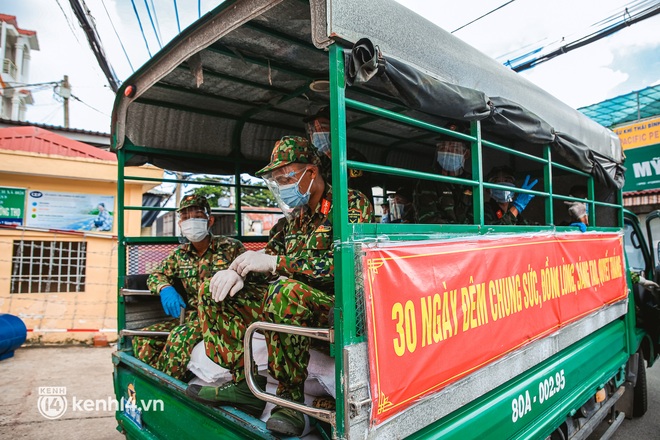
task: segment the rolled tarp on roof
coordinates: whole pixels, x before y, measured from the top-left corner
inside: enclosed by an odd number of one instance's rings
[[[447,82],[427,74],[397,59],[385,56],[369,39],[363,38],[354,44],[346,64],[346,76],[348,85],[360,84],[366,87],[395,97],[402,101],[407,107],[440,117],[469,121],[480,120],[485,131],[494,132],[507,138],[519,140],[527,143],[543,145],[548,144],[570,164],[580,170],[591,174],[599,181],[610,187],[623,187],[624,170],[621,164],[591,148],[578,138],[568,133],[560,132],[542,118],[518,103],[502,97],[496,96],[491,97],[480,91]]]

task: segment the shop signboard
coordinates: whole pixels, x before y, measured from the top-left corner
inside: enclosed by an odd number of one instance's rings
[[[619,136],[626,158],[624,165],[626,167],[624,192],[641,191],[660,188],[660,117],[653,118],[614,128],[613,131]]]
[[[0,225],[19,226],[23,225],[25,208],[25,198],[26,190],[23,188],[0,187]]]

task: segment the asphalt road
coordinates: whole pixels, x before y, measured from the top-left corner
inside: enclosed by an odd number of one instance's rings
[[[648,393],[649,400],[647,413],[642,417],[635,419],[625,419],[620,427],[610,439],[617,440],[627,440],[631,439],[640,440],[655,440],[660,439],[660,361],[656,361],[653,367],[647,369]]]
[[[22,348],[17,350],[14,357],[0,362],[0,439],[49,439],[121,440],[125,437],[117,432],[114,411],[94,403],[114,399],[111,354],[114,348],[70,347],[44,348]],[[655,366],[647,370],[649,397],[649,408],[646,415],[637,419],[625,420],[612,439],[617,440],[660,440],[660,360]],[[62,408],[55,405],[46,406],[48,392],[66,396],[67,410],[60,414]],[[57,398],[51,397],[51,403],[57,403]],[[87,401],[91,402],[87,410],[85,406]],[[61,388],[47,390],[42,387]],[[43,413],[52,417],[48,419]]]
[[[108,399],[114,399],[112,377],[113,367],[111,355],[115,348],[76,347],[22,348],[16,350],[14,357],[0,361],[0,439],[52,439],[119,440],[126,439],[116,429],[115,413],[107,408]],[[52,391],[66,397],[67,409],[61,414],[62,406],[57,405],[62,402],[56,395],[46,396],[46,391]],[[99,400],[104,401],[106,408],[94,403]],[[41,412],[54,417],[48,420]],[[90,400],[94,405],[83,406]],[[61,388],[48,390],[43,387]],[[40,401],[42,410],[38,410]],[[74,407],[76,401],[79,405]]]

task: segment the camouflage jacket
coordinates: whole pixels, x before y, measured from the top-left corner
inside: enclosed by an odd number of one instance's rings
[[[508,209],[505,213],[503,211],[497,202],[491,199],[484,204],[484,221],[486,225],[527,225],[528,223],[524,218],[520,212],[516,217]]]
[[[417,223],[432,224],[464,224],[473,222],[472,201],[472,189],[467,186],[435,181],[419,181],[416,186],[413,196],[413,202]]]
[[[269,242],[266,247],[266,253],[279,256],[277,263],[276,271],[279,275],[291,277],[330,294],[334,294],[333,228],[332,221],[332,187],[326,183],[325,192],[319,204],[313,212],[307,211],[299,217],[288,221],[284,218],[280,219],[270,232]],[[349,189],[348,200],[348,218],[351,223],[373,222],[373,209],[370,203],[364,195],[358,191]]]
[[[226,269],[237,256],[245,252],[245,248],[240,241],[224,236],[212,236],[210,245],[203,255],[199,256],[191,243],[187,243],[179,246],[170,253],[156,268],[148,278],[147,283],[149,290],[154,294],[159,293],[162,288],[172,285],[176,278],[180,279],[188,296],[188,304],[195,309],[197,305],[197,296],[198,288],[204,280],[211,277],[220,270]]]

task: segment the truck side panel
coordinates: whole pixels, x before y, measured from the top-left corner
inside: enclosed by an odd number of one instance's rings
[[[559,353],[512,381],[496,389],[457,411],[448,417],[410,437],[416,439],[424,438],[463,439],[472,437],[476,426],[479,432],[487,433],[492,438],[544,438],[563,422],[565,417],[574,413],[607,382],[618,374],[622,377],[628,356],[626,344],[626,330],[623,320],[618,320]]]
[[[119,426],[129,439],[229,438],[262,439],[273,438],[262,421],[229,407],[217,409],[200,404],[189,399],[184,395],[185,384],[169,377],[136,360],[131,356],[118,351],[112,356],[115,364],[114,379],[116,397],[127,402],[130,398],[132,392],[141,410],[138,419],[142,426],[138,426],[131,415],[120,407],[116,414]]]

